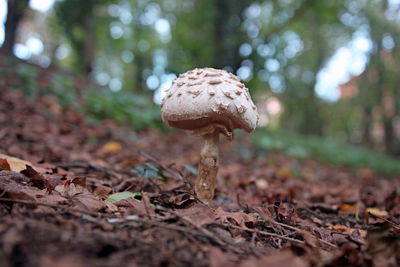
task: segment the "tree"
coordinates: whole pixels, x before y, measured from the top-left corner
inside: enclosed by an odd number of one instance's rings
[[[370,146],[374,144],[371,139],[372,123],[383,123],[384,138],[383,141],[385,152],[396,155],[400,154],[400,140],[396,135],[394,126],[396,118],[400,116],[400,96],[399,92],[400,78],[399,73],[400,50],[399,46],[400,42],[400,26],[394,21],[384,14],[388,11],[389,2],[387,0],[379,2],[370,1],[363,7],[363,16],[368,21],[370,38],[373,45],[368,66],[359,79],[359,87],[360,93],[357,99],[357,103],[363,108],[363,143]],[[377,121],[372,115],[374,110],[378,111],[381,119]],[[389,41],[389,45],[385,44]]]
[[[29,0],[7,0],[8,7],[7,16],[5,24],[5,37],[4,42],[0,50],[4,54],[12,55],[14,46],[16,39],[18,26],[23,17],[26,10],[28,6]]]
[[[84,1],[76,0],[65,0],[56,3],[55,8],[55,14],[67,39],[68,39],[76,55],[75,60],[76,69],[88,74],[92,71],[92,65],[94,58],[96,47],[96,40],[95,31],[96,31],[94,19],[96,8],[101,5],[106,3],[106,1],[100,0],[88,0]]]

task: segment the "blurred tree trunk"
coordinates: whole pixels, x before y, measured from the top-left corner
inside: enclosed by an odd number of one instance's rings
[[[83,69],[86,74],[90,74],[92,71],[92,64],[94,59],[95,43],[94,29],[93,24],[93,20],[92,16],[87,16],[84,20],[84,41],[83,62]]]
[[[306,93],[307,97],[301,99],[302,104],[304,111],[304,118],[301,122],[299,126],[299,132],[305,135],[316,135],[321,136],[323,133],[324,121],[321,115],[321,107],[322,103],[320,101],[317,97],[315,90],[316,84],[316,78],[314,78],[312,83],[305,85],[303,89]],[[314,60],[310,61],[309,68],[314,72],[312,73],[317,73],[323,67],[327,52],[326,49],[326,44],[324,40],[320,31],[320,26],[322,23],[317,15],[313,12],[306,20],[309,26],[311,32],[309,37],[312,41],[313,47]]]
[[[101,0],[88,0],[84,1],[76,0],[65,0],[61,1],[57,1],[54,6],[54,13],[60,25],[71,45],[76,56],[74,62],[76,69],[85,74],[90,74],[92,70],[92,65],[94,58],[97,43],[96,32],[96,21],[98,15],[95,10],[100,6],[106,4],[106,2]]]
[[[239,55],[239,48],[246,40],[245,34],[241,30],[239,25],[243,20],[243,13],[250,3],[248,0],[237,1],[225,0],[214,0],[215,12],[216,10],[215,18],[214,39],[215,55],[213,59],[213,66],[217,68],[222,68],[229,65],[235,72],[241,65],[242,58]],[[237,22],[238,18],[241,22]],[[234,24],[238,23],[238,25]]]
[[[391,146],[391,150],[390,153],[397,156],[400,156],[400,139],[396,134],[396,130],[394,126],[395,120],[395,118],[400,118],[400,79],[398,76],[398,81],[395,85],[393,96],[394,100],[394,115],[391,121],[393,136],[393,140],[394,140]]]
[[[18,26],[23,17],[25,11],[28,6],[29,0],[8,0],[8,7],[7,18],[5,24],[5,37],[4,42],[0,50],[2,53],[12,55],[14,46],[16,39]]]
[[[372,109],[368,106],[364,106],[363,110],[364,110],[362,126],[363,127],[362,132],[362,142],[366,147],[370,147],[371,145],[371,131],[372,113]]]

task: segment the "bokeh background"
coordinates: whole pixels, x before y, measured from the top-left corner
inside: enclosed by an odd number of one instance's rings
[[[9,75],[12,70],[18,77],[18,87],[33,99],[41,88],[56,96],[62,106],[78,109],[98,120],[110,119],[138,130],[163,128],[158,105],[173,79],[183,72],[196,67],[222,68],[239,76],[250,90],[260,112],[260,125],[253,137],[253,142],[260,153],[271,150],[278,150],[299,158],[313,157],[333,163],[370,167],[385,172],[400,172],[400,27],[400,0],[279,0],[262,1],[240,0],[54,0],[0,0],[0,41],[3,64],[0,75]]]

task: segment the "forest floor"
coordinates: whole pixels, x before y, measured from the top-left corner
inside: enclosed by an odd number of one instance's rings
[[[216,195],[210,208],[197,200],[193,192],[193,184],[199,159],[200,139],[182,131],[163,132],[153,129],[140,133],[122,128],[109,120],[97,125],[88,125],[80,114],[73,110],[62,109],[53,96],[40,96],[34,101],[25,98],[22,93],[2,84],[0,93],[0,266],[276,266],[400,266],[400,177],[381,176],[367,169],[357,170],[329,166],[310,160],[299,161],[277,153],[266,153],[266,157],[256,157],[248,135],[243,134],[231,142],[223,140],[221,146],[221,160]],[[245,152],[248,157],[240,157]]]

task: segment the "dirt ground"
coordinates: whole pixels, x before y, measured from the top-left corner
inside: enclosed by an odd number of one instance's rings
[[[216,195],[210,208],[197,200],[193,192],[193,184],[199,157],[200,139],[182,131],[163,132],[153,129],[139,133],[119,127],[108,120],[99,125],[91,125],[76,111],[62,109],[52,96],[41,96],[34,100],[27,99],[18,91],[8,87],[3,81],[0,90],[0,266],[269,266],[400,266],[400,177],[388,177],[374,173],[368,169],[354,170],[324,165],[312,160],[300,161],[267,151],[255,151],[247,134],[239,134],[233,142],[221,141],[221,160]],[[134,193],[128,198],[111,194],[127,191]]]

